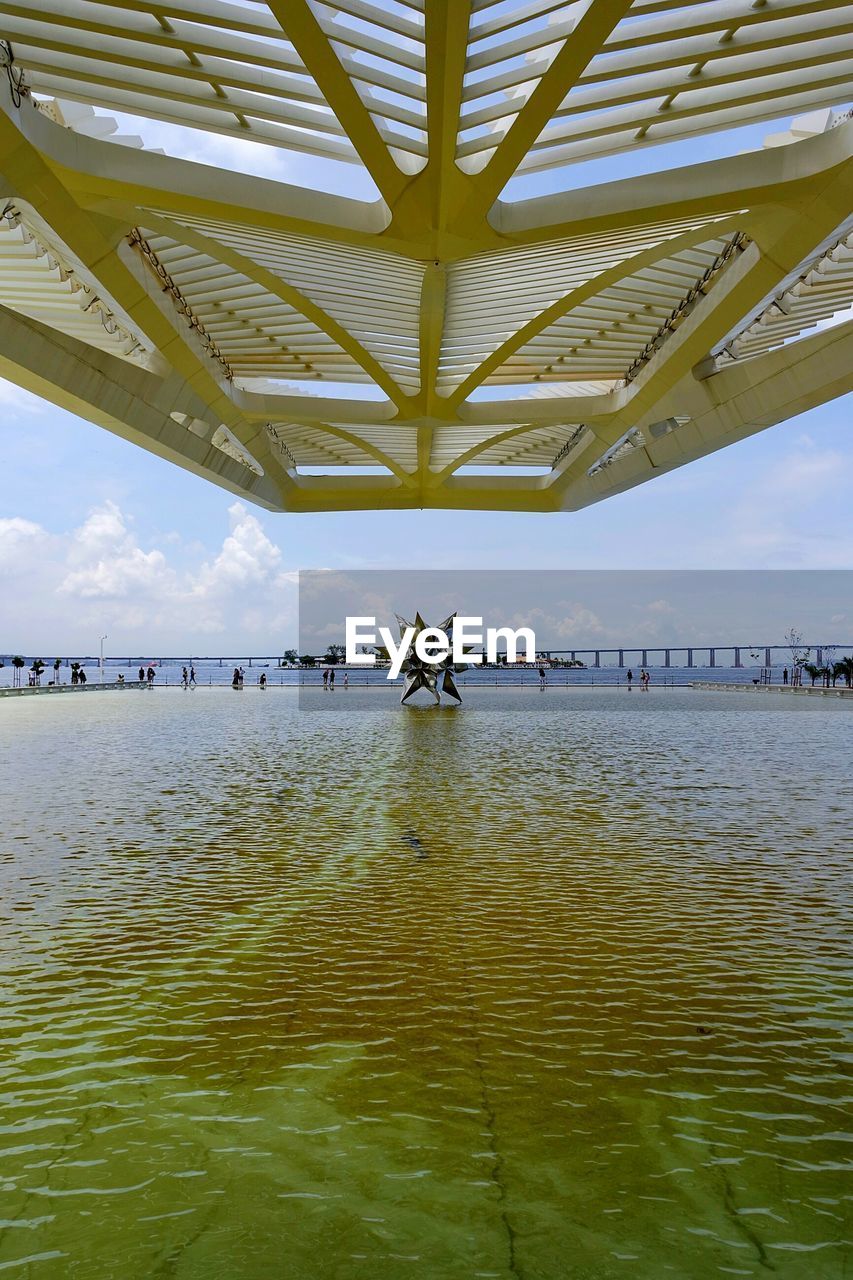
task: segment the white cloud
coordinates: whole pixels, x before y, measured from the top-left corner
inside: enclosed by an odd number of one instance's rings
[[[156,549],[147,552],[137,546],[120,510],[114,502],[110,501],[92,511],[84,523],[72,536],[68,550],[68,564],[77,566],[63,578],[58,588],[59,593],[82,599],[118,600],[150,591],[161,594],[175,588],[175,574],[169,568],[162,552]]]
[[[516,627],[527,625],[533,627],[537,634],[546,634],[562,640],[582,642],[591,641],[607,641],[611,635],[611,631],[603,623],[595,612],[582,603],[560,601],[557,605],[558,610],[563,608],[566,612],[550,612],[537,608],[514,614],[510,620],[511,624]]]
[[[41,547],[47,536],[40,525],[20,517],[0,518],[0,570],[5,572],[20,571],[34,553]]]
[[[266,535],[257,517],[249,512],[242,503],[236,502],[228,508],[231,530],[218,554],[213,561],[202,566],[195,590],[197,594],[204,595],[241,585],[262,583],[275,574],[281,561],[281,551]]]
[[[109,634],[111,652],[182,652],[189,646],[199,651],[202,639],[217,639],[214,647],[261,650],[274,654],[296,639],[295,573],[284,567],[281,549],[268,537],[259,519],[237,501],[229,509],[230,528],[214,555],[165,534],[156,545],[143,545],[126,514],[111,500],[91,510],[79,526],[61,534],[52,534],[40,525],[20,517],[0,520],[0,593],[15,602],[0,647],[68,652],[91,649],[94,635]]]

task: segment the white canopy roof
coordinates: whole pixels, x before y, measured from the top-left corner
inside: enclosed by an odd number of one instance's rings
[[[0,105],[0,373],[272,509],[425,506],[555,510],[584,506],[853,388],[853,321],[836,323],[853,304],[853,121],[853,4],[834,0],[350,0],[332,5],[313,0],[5,0],[0,24],[5,70]],[[143,146],[149,120],[192,143],[203,130],[302,154],[303,187],[218,169]],[[732,156],[719,136],[740,126],[795,118],[757,150]],[[643,150],[645,174],[584,186],[584,163],[628,154],[623,169]],[[312,189],[318,162],[340,161],[337,195]],[[681,169],[665,145],[697,138]],[[535,185],[526,175],[551,168],[536,197],[508,200]],[[375,199],[349,196],[354,166]]]

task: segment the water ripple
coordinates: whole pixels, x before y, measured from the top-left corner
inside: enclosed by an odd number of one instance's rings
[[[474,691],[454,714],[406,714],[379,690],[350,692],[305,711],[286,689],[252,699],[206,689],[190,700],[165,689],[152,697],[10,701],[0,719],[0,793],[6,797],[0,860],[0,1266],[25,1280],[259,1280],[263,1278],[608,1280],[731,1275],[833,1280],[850,1274],[850,831],[853,827],[851,708],[835,703],[756,704],[742,697],[666,690],[640,700],[614,690]]]

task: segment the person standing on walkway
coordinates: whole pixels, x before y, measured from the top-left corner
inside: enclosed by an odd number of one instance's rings
[[[182,666],[182,688],[187,689],[189,682],[188,670],[186,666]]]
[[[348,670],[344,670],[343,684],[345,691],[348,687],[349,681]]]
[[[145,670],[143,666],[140,666],[138,670],[138,679],[140,683],[144,683],[145,679]]]
[[[150,664],[147,669],[147,682],[149,687],[153,687],[155,677],[155,673],[153,668]]]
[[[195,687],[197,683],[194,665],[191,665],[189,675],[189,684],[191,687]]]
[[[329,668],[324,668],[323,673],[323,683],[324,691],[328,691],[330,671]]]
[[[546,674],[544,666],[540,665],[538,669],[539,679],[540,683],[539,685],[540,689],[545,689],[546,685]]]
[[[329,672],[329,687],[330,691],[334,691],[335,677],[335,671],[332,667]]]
[[[628,669],[626,677],[628,690],[632,691],[633,673],[632,669]]]
[[[783,669],[783,685],[788,685],[789,681],[789,672],[787,666]]]
[[[85,685],[87,683],[87,679],[85,671],[81,665],[78,672],[78,683]]]
[[[266,690],[267,684],[267,679],[266,675],[263,671],[259,677],[258,683],[260,690]]]

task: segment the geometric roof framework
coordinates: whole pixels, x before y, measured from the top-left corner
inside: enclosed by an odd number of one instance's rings
[[[266,507],[298,511],[375,507],[462,507],[542,511],[580,508],[853,389],[853,320],[827,325],[853,305],[853,92],[853,3],[813,0],[394,0],[321,3],[310,0],[134,0],[119,6],[90,0],[6,0],[0,20],[6,75],[0,91],[0,374]],[[126,113],[342,162],[339,195],[230,172],[147,150],[117,129],[112,113]],[[782,118],[796,117],[790,130],[756,152],[519,200],[505,198],[513,178]],[[369,202],[346,195],[353,167],[369,175],[379,195]]]

